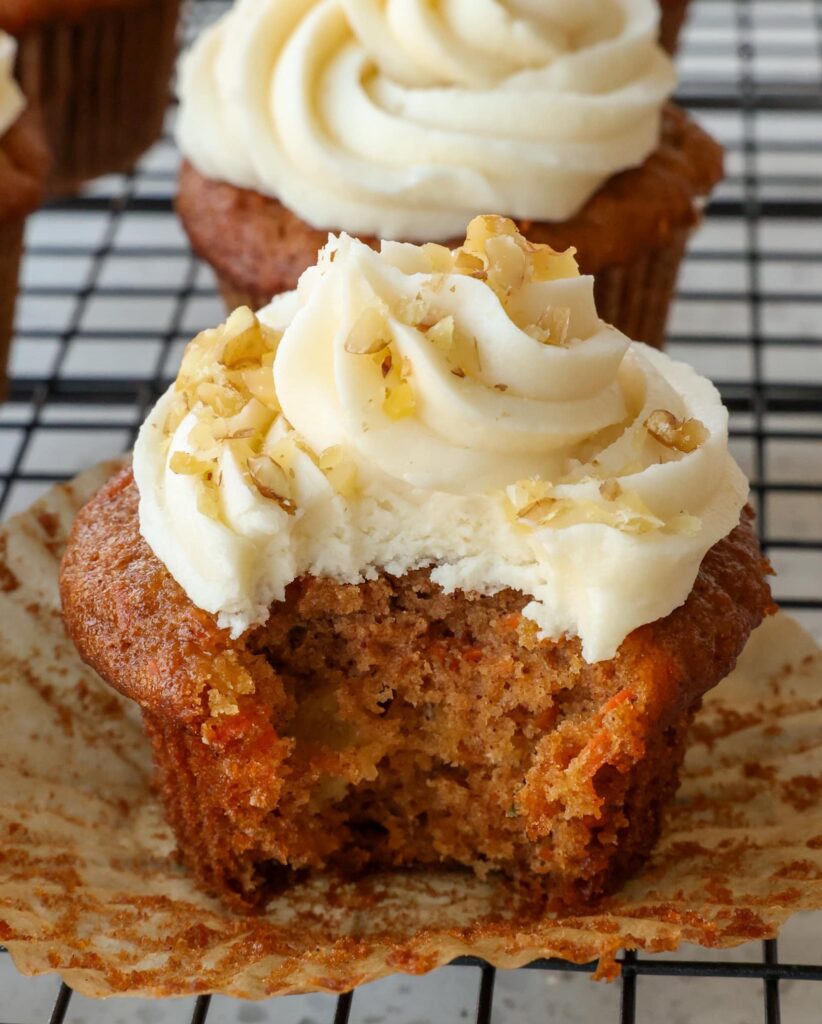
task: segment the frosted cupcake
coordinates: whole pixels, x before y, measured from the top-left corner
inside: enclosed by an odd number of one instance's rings
[[[178,208],[195,250],[215,268],[228,305],[261,306],[277,293],[293,288],[332,230],[344,230],[375,247],[377,238],[456,243],[470,217],[490,207],[516,218],[530,238],[564,249],[573,243],[583,272],[595,274],[599,314],[633,337],[659,346],[685,242],[722,170],[721,149],[680,110],[667,102],[676,82],[672,65],[658,44],[659,10],[656,0],[596,0],[586,4],[502,2],[385,5],[355,0],[297,5],[286,0],[242,0],[200,38],[181,66],[179,141],[184,156]]]
[[[677,53],[680,35],[686,19],[690,0],[659,0],[661,11],[660,36],[660,43],[669,53],[673,54]]]
[[[0,31],[0,399],[4,398],[7,387],[6,368],[11,341],[26,216],[40,204],[48,162],[44,141],[35,116],[26,110],[24,96],[12,76],[16,43],[7,35]]]
[[[39,112],[52,154],[52,166],[48,189],[53,194],[69,192],[88,180],[104,174],[127,171],[161,133],[168,104],[171,75],[177,51],[177,33],[181,0],[4,0],[0,5],[0,28],[19,38],[17,76],[31,105]]]
[[[459,250],[387,242],[380,253],[349,237],[332,238],[315,267],[257,318],[245,308],[189,345],[176,384],[161,398],[140,432],[132,465],[106,486],[77,517],[60,576],[65,621],[81,655],[111,684],[139,703],[153,747],[160,788],[183,855],[202,885],[238,910],[260,906],[297,871],[445,865],[502,872],[532,895],[572,905],[614,888],[649,853],[677,779],[688,727],[702,695],[729,672],[750,631],[770,609],[766,570],[746,506],[747,483],[727,450],[727,415],[713,386],[684,365],[626,338],[596,315],[592,278],[579,276],[571,255],[530,244],[503,218],[479,218]]]

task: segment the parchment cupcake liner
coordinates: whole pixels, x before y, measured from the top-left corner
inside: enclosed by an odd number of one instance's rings
[[[682,231],[673,235],[668,245],[651,250],[641,257],[622,265],[617,264],[604,268],[595,275],[595,298],[598,314],[602,320],[615,326],[633,340],[644,342],[658,349],[664,348],[666,337],[666,326],[680,267],[689,235],[689,231]]]
[[[110,463],[55,489],[0,530],[0,938],[24,973],[58,972],[83,995],[158,996],[218,992],[250,999],[313,990],[339,992],[393,972],[422,973],[463,954],[481,955],[502,968],[520,965],[540,956],[560,956],[579,963],[599,958],[599,975],[612,977],[619,949],[672,950],[683,940],[722,948],[773,935],[792,912],[822,906],[822,652],[802,628],[783,614],[770,619],[753,635],[735,673],[708,695],[693,727],[680,792],[670,809],[659,845],[646,869],[620,892],[576,916],[542,916],[514,902],[504,881],[451,871],[381,873],[355,883],[324,874],[291,886],[259,916],[235,916],[198,891],[175,857],[173,839],[151,785],[151,757],[136,708],[115,694],[82,664],[64,633],[59,610],[57,572],[66,536],[75,512],[116,467]]]
[[[18,292],[18,281],[22,250],[25,218],[16,218],[4,223],[0,223],[0,402],[6,397],[8,386],[7,370],[13,331],[15,306]]]
[[[53,195],[68,193],[93,177],[129,170],[141,154],[160,136],[168,103],[170,81],[177,50],[177,32],[181,0],[135,0],[94,12],[74,21],[54,21],[33,27],[19,37],[17,72],[30,103],[41,112],[53,160],[48,190]]]
[[[665,347],[666,325],[680,267],[689,235],[689,231],[681,231],[673,235],[668,245],[651,250],[643,256],[625,264],[615,264],[604,268],[595,275],[595,299],[598,314],[602,320],[615,326],[633,340],[642,341],[659,349]],[[224,276],[217,275],[219,291],[229,312],[240,306],[247,306],[256,311],[270,302],[270,296],[240,288]]]

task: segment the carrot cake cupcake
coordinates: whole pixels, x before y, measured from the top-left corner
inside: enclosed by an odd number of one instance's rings
[[[39,111],[53,156],[49,192],[55,194],[71,191],[87,180],[104,174],[127,171],[161,133],[169,98],[170,81],[177,50],[177,33],[181,0],[4,0],[0,5],[0,28],[19,38],[17,76],[30,103]]]
[[[25,108],[25,99],[13,76],[16,42],[0,30],[0,400],[4,399],[7,386],[6,369],[12,334],[26,216],[40,205],[48,164],[48,156],[36,116]]]
[[[491,207],[514,218],[529,237],[561,249],[575,244],[582,271],[595,275],[599,315],[634,338],[660,346],[684,244],[722,170],[721,149],[684,112],[667,102],[676,82],[673,65],[657,43],[660,13],[656,0],[596,0],[590,3],[412,3],[384,5],[364,0],[294,4],[281,0],[238,0],[230,12],[202,35],[181,65],[179,141],[184,156],[177,207],[195,250],[215,269],[227,304],[260,307],[274,295],[293,288],[331,231],[343,230],[378,248],[378,238],[440,242],[454,247],[469,218]]]
[[[591,277],[579,276],[572,254],[530,243],[503,217],[479,217],[459,250],[388,242],[378,252],[346,234],[332,239],[296,289],[255,316],[245,307],[189,344],[176,384],[160,399],[140,432],[133,460],[78,516],[62,566],[64,620],[82,656],[112,685],[139,703],[154,750],[158,781],[183,857],[205,888],[240,910],[259,906],[297,870],[447,865],[502,872],[525,889],[571,905],[614,887],[646,857],[657,835],[662,809],[675,790],[687,729],[702,694],[728,674],[749,634],[771,607],[766,571],[746,504],[747,483],[727,450],[727,414],[714,387],[691,369],[627,338],[597,316]]]
[[[667,52],[673,54],[677,52],[680,35],[686,19],[690,0],[659,0],[661,10],[660,31],[659,36],[661,44]]]

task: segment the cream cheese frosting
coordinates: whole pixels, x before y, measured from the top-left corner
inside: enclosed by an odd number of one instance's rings
[[[23,94],[15,80],[13,74],[16,51],[16,43],[14,39],[0,30],[0,138],[7,131],[18,118],[24,109],[25,103]]]
[[[706,551],[735,527],[747,495],[747,482],[727,450],[727,413],[714,387],[689,367],[630,339],[597,318],[591,277],[579,276],[571,254],[531,245],[503,218],[476,218],[461,249],[384,242],[380,253],[345,235],[333,237],[295,291],[281,296],[258,315],[238,309],[221,329],[205,332],[189,346],[177,382],[159,401],[140,432],[134,455],[142,534],[190,598],[236,635],[265,619],[290,582],[306,573],[351,583],[426,566],[442,588],[490,594],[510,587],[530,597],[524,611],[544,637],[578,636],[588,661],[611,658],[632,629],[666,615],[686,599]]]
[[[406,240],[448,239],[459,235],[468,219],[481,209],[494,209],[515,217],[561,222],[576,213],[604,181],[621,170],[639,165],[658,145],[662,106],[676,84],[672,63],[657,44],[658,0],[365,0],[237,0],[233,8],[200,37],[181,65],[179,144],[184,154],[203,175],[277,198],[311,226]]]

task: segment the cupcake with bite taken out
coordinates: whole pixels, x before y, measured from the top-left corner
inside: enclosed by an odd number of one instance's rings
[[[591,277],[579,275],[573,255],[526,241],[509,219],[480,216],[460,248],[385,242],[379,252],[348,236],[333,237],[298,285],[256,316],[245,308],[189,344],[178,377],[142,426],[132,467],[121,472],[79,513],[60,572],[64,618],[80,654],[113,686],[139,703],[153,747],[158,781],[183,857],[203,887],[240,911],[259,907],[297,872],[446,866],[502,873],[527,892],[568,907],[613,889],[648,856],[677,780],[689,724],[703,694],[730,671],[750,632],[770,609],[767,569],[753,530],[746,481],[728,451],[727,414],[714,387],[688,367],[629,339],[599,317]]]
[[[599,315],[632,337],[659,347],[685,243],[722,171],[721,148],[669,99],[676,83],[672,64],[657,42],[660,14],[657,0],[591,0],[585,3],[484,0],[469,4],[351,0],[295,4],[287,0],[237,0],[232,10],[201,36],[181,65],[178,140],[184,157],[177,208],[196,252],[214,268],[229,309],[244,303],[256,309],[295,284],[331,231],[343,230],[378,249],[378,238],[457,245],[468,219],[490,208],[511,216],[530,239],[564,249],[574,244],[582,272],[594,275]]]

